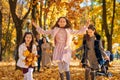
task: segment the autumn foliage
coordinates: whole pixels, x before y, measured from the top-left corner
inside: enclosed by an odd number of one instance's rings
[[[15,70],[15,66],[14,62],[0,62],[0,80],[23,80],[23,74],[21,70]],[[52,66],[50,69],[46,69],[43,71],[39,72],[35,72],[33,73],[34,77],[35,80],[60,80],[59,75],[58,68],[56,66]],[[72,60],[71,63],[70,70],[71,76],[71,80],[84,80],[84,67],[83,69],[79,63],[79,60]],[[115,61],[111,62],[111,68],[110,66],[108,71],[112,73],[113,75],[112,77],[98,76],[97,75],[97,80],[119,80],[120,78],[119,79],[120,73],[120,66],[119,68],[120,64],[120,61],[118,60],[113,60]]]
[[[37,55],[33,53],[30,53],[27,49],[23,54],[24,57],[26,57],[24,61],[26,66],[30,66],[34,67],[36,62],[37,62]]]

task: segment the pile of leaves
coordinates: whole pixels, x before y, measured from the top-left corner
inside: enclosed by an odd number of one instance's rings
[[[34,67],[35,65],[36,60],[37,62],[37,55],[33,53],[31,53],[27,50],[23,53],[24,57],[26,57],[24,61],[26,66],[30,66]]]
[[[23,75],[21,70],[15,70],[15,63],[13,62],[9,63],[11,62],[0,62],[0,80],[23,80]],[[35,80],[60,80],[59,76],[58,67],[54,66],[52,66],[48,69],[43,70],[45,71],[41,71],[39,72],[35,71],[33,74]],[[119,75],[120,77],[120,60],[115,60],[111,63],[111,67],[109,67],[109,72],[110,72],[114,75],[111,77],[99,76],[98,75],[97,80],[120,80]],[[71,63],[70,70],[71,76],[71,80],[84,80],[84,68],[81,67],[81,65],[79,65],[79,61],[72,61]]]

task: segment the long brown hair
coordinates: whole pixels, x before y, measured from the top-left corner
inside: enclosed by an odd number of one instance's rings
[[[72,29],[71,23],[66,17],[61,17],[59,18],[58,18],[57,22],[55,24],[52,29],[54,29],[56,27],[60,27],[58,23],[59,22],[61,18],[64,18],[66,20],[66,24],[64,28],[68,28]]]
[[[93,24],[90,24],[88,27],[88,29],[92,29],[90,30],[95,31],[94,33],[95,37],[97,35],[99,35],[96,31],[96,30]],[[83,39],[88,40],[89,42],[90,38],[90,37],[86,31],[86,36],[85,34]]]
[[[42,45],[44,42],[44,38],[46,41],[47,44],[48,42],[48,41],[46,37],[43,37],[42,40]]]
[[[25,32],[24,36],[23,37],[22,43],[25,43],[25,37],[30,34],[32,37],[32,41],[30,43],[29,49],[28,49],[31,53],[32,51],[32,47],[34,43],[34,38],[32,33],[30,32]]]

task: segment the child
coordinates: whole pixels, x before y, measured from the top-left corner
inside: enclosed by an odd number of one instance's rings
[[[24,80],[33,80],[33,74],[32,76],[33,71],[33,67],[36,66],[37,62],[36,64],[36,61],[34,66],[30,65],[28,65],[30,66],[26,65],[25,61],[27,58],[25,55],[28,53],[24,54],[26,51],[30,52],[30,54],[34,54],[37,55],[37,52],[36,47],[33,42],[34,42],[33,39],[34,41],[33,36],[34,35],[30,32],[26,32],[23,38],[23,40],[20,46],[19,47],[18,54],[19,52],[19,58],[17,63],[17,67],[18,65],[21,69],[22,68],[24,76]]]
[[[51,63],[50,53],[50,49],[51,47],[46,38],[47,37],[43,37],[42,39],[42,43],[43,42],[41,46],[42,52],[42,68],[44,69],[46,68],[44,67],[49,68]]]
[[[70,80],[70,75],[69,68],[71,56],[71,51],[70,46],[72,39],[71,35],[74,34],[81,34],[86,31],[86,27],[85,27],[80,30],[74,31],[71,29],[71,25],[69,20],[65,17],[60,17],[57,21],[52,30],[50,30],[46,31],[42,29],[37,25],[33,22],[33,24],[37,29],[38,32],[42,34],[51,34],[53,36],[55,47],[53,53],[53,62],[57,62],[59,69],[60,76],[61,80],[65,79],[64,78],[63,72],[67,73],[66,74],[66,79],[69,80]]]
[[[42,55],[42,51],[41,47],[42,43],[42,39],[40,39],[40,35],[38,34],[36,34],[36,38],[37,46],[37,53],[39,57],[38,58],[37,65],[38,63],[37,70],[39,73],[40,71],[41,65]]]
[[[74,53],[75,53],[82,49],[83,47],[84,51],[82,61],[81,61],[83,65],[83,67],[85,67],[85,80],[89,80],[90,78],[89,79],[90,71],[91,71],[90,68],[88,68],[90,67],[94,69],[97,70],[99,69],[99,64],[102,65],[103,65],[103,60],[102,55],[105,59],[109,60],[109,58],[106,54],[102,46],[101,39],[100,35],[97,33],[96,34],[96,30],[93,25],[89,25],[88,27],[87,34],[84,35],[83,42],[83,46],[82,46],[74,51]],[[86,65],[89,66],[89,67],[88,67],[86,67]],[[91,79],[92,80],[93,80],[92,76]]]

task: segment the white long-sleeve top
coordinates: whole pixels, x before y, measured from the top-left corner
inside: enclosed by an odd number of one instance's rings
[[[26,43],[22,43],[19,47],[18,51],[19,57],[17,64],[17,66],[21,67],[22,68],[28,68],[28,66],[26,66],[24,61],[26,57],[24,56],[23,55],[24,51],[28,50],[27,49],[26,45],[24,44]],[[36,54],[37,56],[37,52],[36,45],[33,45],[32,49],[32,53]],[[37,62],[36,61],[35,66],[37,66]]]

